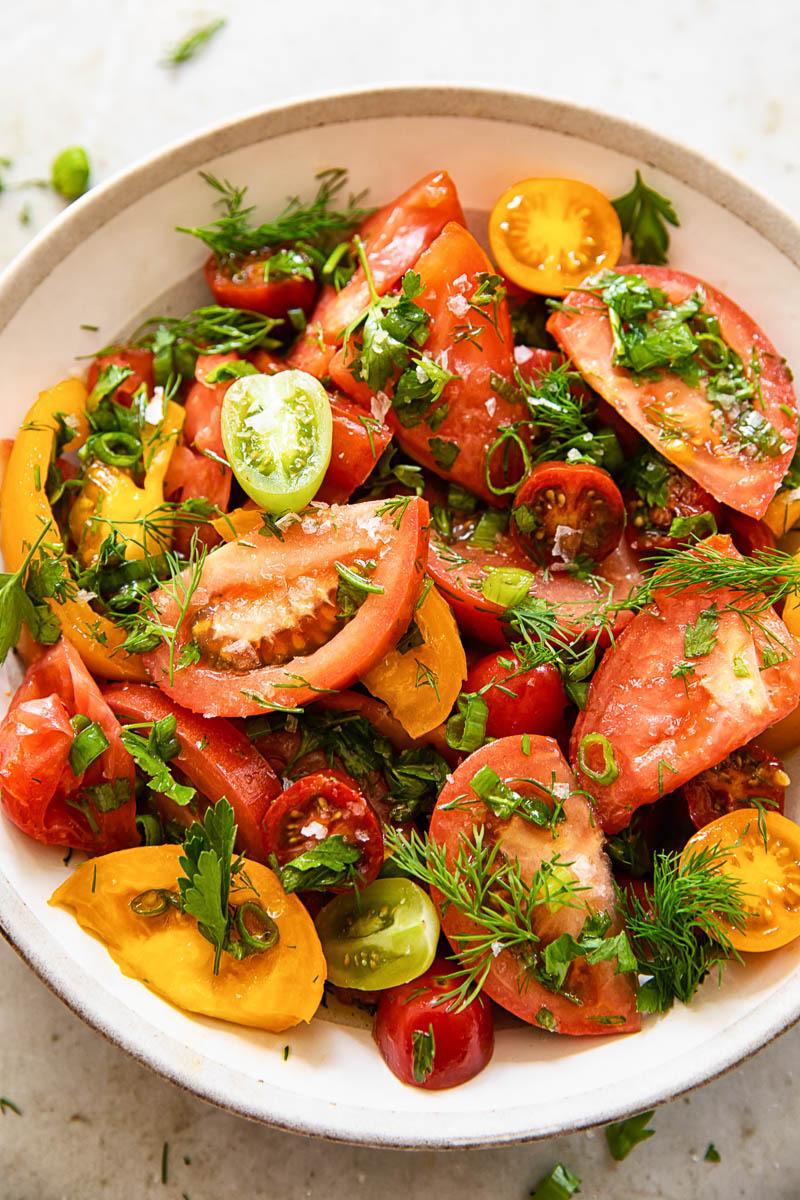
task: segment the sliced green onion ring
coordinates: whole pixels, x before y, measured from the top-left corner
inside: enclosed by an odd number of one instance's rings
[[[132,434],[121,431],[108,431],[91,436],[89,440],[89,450],[94,457],[109,465],[120,467],[130,467],[135,465],[142,456],[142,442]]]
[[[279,939],[279,930],[277,925],[260,904],[253,901],[247,901],[239,906],[236,910],[236,924],[241,944],[246,947],[248,953],[265,951],[275,945]],[[257,926],[256,930],[248,926],[248,922]]]
[[[162,888],[151,888],[140,893],[130,901],[130,908],[137,916],[152,917],[163,915],[171,906],[178,907],[180,902],[177,894]]]
[[[587,734],[581,739],[578,749],[578,764],[583,773],[591,780],[603,786],[609,785],[617,779],[620,773],[614,756],[614,752],[610,742],[603,734]],[[588,753],[592,746],[599,746],[602,750],[604,767],[602,771],[597,770],[589,765],[587,758]]]
[[[486,600],[505,608],[513,607],[528,595],[529,589],[534,580],[534,574],[521,568],[502,567],[490,569],[482,584],[482,593]]]

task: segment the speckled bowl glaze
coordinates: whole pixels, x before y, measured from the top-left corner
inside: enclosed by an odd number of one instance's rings
[[[674,233],[671,262],[729,292],[755,317],[790,362],[800,361],[800,228],[767,200],[698,156],[632,124],[537,97],[474,89],[409,87],[319,98],[241,117],[170,147],[90,192],[36,239],[0,281],[0,358],[3,363],[1,435],[12,436],[38,391],[82,366],[76,361],[154,312],[177,311],[202,300],[201,245],[173,231],[176,224],[197,224],[209,219],[209,193],[197,174],[201,168],[250,186],[250,196],[267,212],[278,209],[287,195],[308,193],[314,173],[327,165],[347,166],[354,188],[368,187],[375,202],[387,200],[425,172],[444,166],[453,175],[475,232],[482,237],[488,208],[510,182],[530,175],[580,177],[612,197],[629,188],[635,167],[646,166],[648,181],[673,199],[682,224]],[[293,1131],[372,1145],[439,1148],[534,1139],[619,1118],[697,1086],[752,1054],[800,1017],[800,944],[727,970],[721,990],[709,980],[691,1007],[646,1019],[641,1034],[588,1040],[559,1038],[519,1025],[499,1031],[494,1061],[474,1082],[449,1092],[426,1092],[402,1086],[386,1069],[367,1030],[321,1020],[279,1037],[186,1016],[118,972],[101,945],[83,933],[67,913],[47,907],[47,899],[69,870],[57,849],[41,847],[0,819],[0,921],[9,940],[48,986],[99,1032],[160,1074],[220,1107]],[[4,675],[9,694],[20,674],[12,664]],[[100,326],[98,334],[81,329],[81,322]]]

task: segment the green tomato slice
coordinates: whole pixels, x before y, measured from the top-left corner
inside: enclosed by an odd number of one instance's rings
[[[329,981],[339,986],[360,990],[381,990],[411,981],[427,970],[435,958],[440,929],[437,911],[430,897],[415,882],[402,878],[380,878],[366,888],[338,895],[319,912],[315,922],[327,964]]]
[[[221,411],[221,430],[224,447],[234,475],[248,496],[269,513],[298,512],[314,497],[324,477],[331,457],[332,421],[329,398],[322,384],[312,376],[299,370],[288,370],[269,375],[259,374],[245,375],[233,382],[226,393]]]

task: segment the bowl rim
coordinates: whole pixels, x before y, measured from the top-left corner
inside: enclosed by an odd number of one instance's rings
[[[391,85],[311,96],[229,117],[141,158],[86,194],[45,227],[0,274],[0,332],[53,268],[93,232],[153,190],[219,156],[283,135],[328,125],[380,118],[436,117],[475,118],[528,126],[577,138],[630,155],[632,146],[642,163],[664,171],[743,220],[800,268],[800,223],[766,196],[705,156],[632,121],[564,101],[511,90],[459,85]],[[800,999],[790,978],[769,997],[767,1019],[752,1012],[735,1023],[742,1031],[736,1050],[702,1056],[678,1055],[671,1065],[672,1080],[665,1086],[647,1082],[638,1088],[635,1102],[615,1100],[609,1087],[598,1092],[590,1115],[574,1116],[555,1110],[548,1122],[531,1131],[514,1122],[510,1129],[497,1125],[489,1136],[459,1133],[457,1126],[472,1114],[438,1114],[432,1135],[414,1111],[397,1112],[381,1133],[363,1128],[364,1109],[320,1100],[309,1117],[309,1098],[271,1086],[256,1097],[252,1080],[240,1075],[250,1099],[232,1103],[225,1086],[236,1073],[218,1066],[200,1076],[183,1065],[182,1044],[137,1015],[128,1029],[110,1023],[108,1013],[122,1004],[102,989],[87,997],[83,972],[39,925],[35,915],[0,872],[0,932],[57,997],[108,1040],[163,1078],[220,1108],[287,1131],[376,1147],[419,1148],[485,1147],[536,1140],[605,1123],[679,1096],[721,1075],[747,1059],[800,1019]]]

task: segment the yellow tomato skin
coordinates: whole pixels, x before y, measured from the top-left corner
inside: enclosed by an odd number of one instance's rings
[[[682,862],[689,855],[704,849],[718,846],[731,849],[719,868],[722,874],[740,879],[745,898],[746,923],[743,930],[724,925],[731,943],[737,951],[764,952],[779,948],[800,937],[800,826],[777,812],[767,811],[763,814],[763,827],[766,832],[766,847],[757,809],[740,808],[717,818],[690,838],[682,854]]]
[[[297,897],[285,893],[273,871],[248,859],[245,870],[255,888],[235,887],[230,894],[234,906],[252,899],[262,905],[278,926],[280,937],[275,947],[240,961],[223,952],[218,976],[213,975],[214,947],[198,932],[197,921],[170,906],[165,914],[154,917],[137,916],[130,907],[131,899],[150,888],[178,891],[180,845],[142,846],[86,861],[52,895],[50,903],[71,911],[83,929],[100,939],[124,975],[137,979],[166,1000],[183,1010],[277,1033],[311,1019],[320,1003],[327,968],[312,919]]]
[[[45,489],[57,425],[57,412],[73,422],[77,436],[65,449],[74,449],[85,440],[87,427],[86,414],[87,392],[85,384],[70,378],[41,393],[20,427],[8,460],[0,500],[0,546],[7,571],[16,571],[46,525],[50,522],[48,539],[57,544],[60,536]],[[49,598],[47,603],[58,617],[63,633],[76,648],[92,674],[103,678],[144,682],[149,679],[140,657],[123,652],[124,631],[104,617],[95,613],[88,602],[69,598],[62,603]]]
[[[763,519],[775,537],[780,538],[795,527],[800,519],[800,488],[781,489],[770,502]]]
[[[500,271],[517,285],[530,291],[553,296],[564,296],[596,270],[613,268],[620,255],[623,237],[619,218],[608,198],[590,185],[575,179],[533,178],[520,181],[503,193],[494,206],[489,221],[489,239],[493,257]]]
[[[432,586],[421,606],[413,615],[424,642],[401,654],[395,647],[361,679],[371,693],[384,701],[395,718],[413,739],[428,733],[443,722],[451,711],[467,673],[466,658],[456,622],[450,606]]]
[[[758,735],[758,743],[778,755],[784,755],[800,746],[800,706],[777,723]]]

